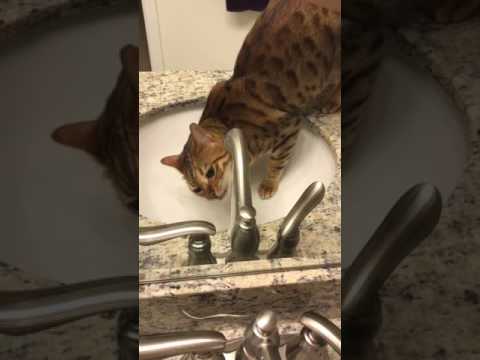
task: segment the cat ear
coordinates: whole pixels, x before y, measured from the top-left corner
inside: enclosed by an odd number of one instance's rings
[[[170,166],[180,170],[180,160],[179,162],[180,156],[178,155],[171,155],[173,156],[168,156],[161,159],[161,163],[167,166]]]
[[[214,140],[212,138],[208,131],[203,128],[197,124],[196,123],[192,123],[191,125],[190,123],[190,130],[193,138],[195,142],[196,142],[203,145],[208,145],[212,144]]]
[[[95,156],[98,155],[97,132],[97,121],[87,121],[64,125],[56,129],[51,135],[53,140],[63,145],[80,149],[86,151]]]
[[[138,92],[139,83],[138,79],[139,75],[138,76],[139,70],[139,52],[138,47],[131,45],[127,45],[120,50],[120,56],[123,68],[127,75],[130,82],[134,87]]]

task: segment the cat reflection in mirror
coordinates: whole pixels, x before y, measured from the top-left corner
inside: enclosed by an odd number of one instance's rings
[[[90,154],[106,168],[108,177],[112,180],[123,202],[133,211],[138,211],[138,96],[139,92],[138,83],[138,48],[130,44],[121,49],[120,54],[122,69],[119,75],[115,86],[107,101],[106,105],[101,115],[96,120],[78,122],[61,126],[52,133],[53,140],[67,146],[83,150]]]
[[[313,112],[330,113],[339,111],[341,107],[341,39],[340,0],[271,0],[247,36],[238,55],[232,78],[214,85],[208,96],[206,105],[198,124],[190,124],[190,135],[181,153],[163,158],[161,162],[180,171],[192,192],[209,199],[220,199],[226,194],[232,166],[232,158],[224,146],[224,135],[232,128],[240,128],[243,133],[249,157],[252,163],[262,154],[268,154],[267,172],[258,189],[261,199],[271,198],[278,189],[281,177],[293,153],[303,118]]]

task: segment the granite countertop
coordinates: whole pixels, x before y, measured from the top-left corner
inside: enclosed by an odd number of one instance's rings
[[[470,154],[463,177],[444,208],[438,227],[392,275],[383,291],[384,315],[383,327],[377,340],[381,352],[379,359],[477,359],[480,353],[480,278],[478,270],[478,260],[480,256],[480,177],[480,46],[480,19],[464,23],[444,26],[423,25],[402,30],[400,34],[412,55],[420,56],[423,64],[443,86],[466,116],[468,135],[470,143]]]

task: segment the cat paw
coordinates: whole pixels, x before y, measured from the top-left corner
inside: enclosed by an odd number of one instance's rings
[[[263,181],[260,185],[258,191],[260,198],[264,200],[271,198],[276,192],[278,188],[278,183],[274,183],[270,181]]]

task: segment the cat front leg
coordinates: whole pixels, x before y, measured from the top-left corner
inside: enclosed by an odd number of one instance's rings
[[[263,199],[269,199],[275,194],[278,189],[281,177],[293,153],[294,147],[295,146],[300,128],[298,120],[295,126],[290,129],[276,140],[268,161],[267,168],[267,173],[260,185],[258,190],[259,196]]]

